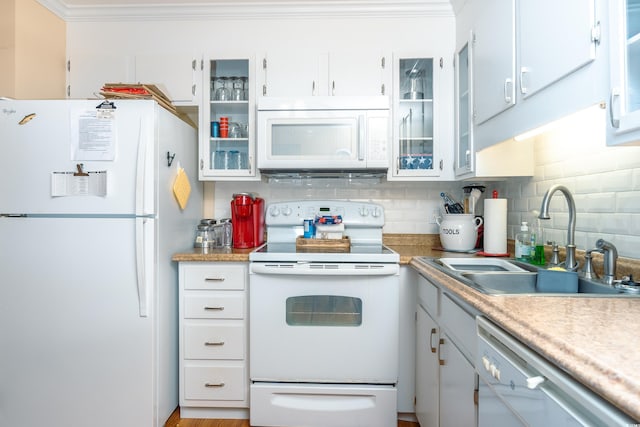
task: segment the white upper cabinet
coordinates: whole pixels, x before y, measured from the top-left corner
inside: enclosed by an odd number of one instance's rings
[[[132,83],[155,84],[173,103],[190,105],[198,103],[199,95],[196,84],[199,79],[200,67],[200,60],[192,54],[179,53],[101,54],[74,54],[68,60],[68,79],[67,94],[68,98],[94,98],[98,96],[101,88],[106,83]]]
[[[390,79],[391,72],[388,66],[385,54],[378,50],[356,49],[345,51],[336,51],[320,53],[311,49],[293,51],[286,49],[267,52],[258,65],[259,87],[259,96],[274,97],[335,96],[369,96],[384,95],[387,89],[387,84]]]
[[[451,60],[448,65],[442,56],[425,52],[415,52],[403,54],[393,54],[393,151],[393,156],[388,175],[388,180],[429,180],[437,177],[440,180],[453,179],[453,174],[450,159],[453,152],[452,135],[452,123],[450,111],[453,91],[447,91],[445,87],[452,87],[452,79]]]
[[[136,82],[155,84],[173,103],[189,103],[193,101],[197,94],[196,75],[199,71],[200,61],[195,58],[193,54],[187,53],[178,53],[148,54],[139,54],[135,56],[135,70]]]
[[[211,180],[216,181],[228,180],[239,181],[256,180],[260,178],[257,172],[255,157],[255,126],[254,122],[255,110],[254,60],[252,55],[225,56],[213,55],[205,59],[205,68],[203,74],[203,86],[209,88],[203,95],[203,103],[200,116],[199,161],[199,179],[203,181]]]
[[[392,59],[381,52],[376,50],[370,51],[366,49],[352,49],[345,51],[334,51],[330,53],[329,82],[329,96],[364,96],[387,95],[388,89],[386,84],[390,82],[391,70],[391,64],[386,63]]]
[[[99,98],[99,94],[101,89],[105,83],[134,82],[134,56],[102,53],[91,54],[75,54],[70,56],[67,61],[67,98],[74,99]]]
[[[294,53],[287,49],[282,49],[269,52],[259,61],[257,75],[260,80],[259,85],[258,96],[279,97],[312,96],[319,95],[323,89],[319,86],[322,80],[326,86],[327,77],[326,65],[328,58],[316,52],[301,50]]]
[[[594,60],[596,55],[596,40],[599,40],[599,24],[595,22],[595,0],[519,0],[518,5],[519,62],[520,78],[519,88],[525,99],[561,79],[565,76]]]
[[[605,101],[607,97],[608,61],[601,53],[607,51],[600,49],[600,17],[608,15],[602,11],[603,0],[570,0],[559,2],[551,0],[468,0],[460,14],[468,22],[473,35],[472,45],[474,117],[473,135],[476,152],[530,131],[575,112]],[[457,45],[461,46],[464,35],[459,32]]]
[[[473,56],[474,70],[473,74],[475,106],[475,123],[480,124],[513,106],[516,102],[515,91],[516,78],[515,59],[515,0],[489,0],[480,2],[476,1],[477,5],[474,9],[474,35]]]
[[[610,0],[610,35],[611,43],[610,50],[611,56],[609,117],[607,143],[611,145],[624,144],[640,144],[640,0]]]
[[[468,41],[457,51],[455,58],[455,132],[454,167],[456,178],[474,171],[474,166],[473,125],[472,120],[473,98],[472,82],[471,78],[472,72],[471,51],[472,47],[472,43]]]

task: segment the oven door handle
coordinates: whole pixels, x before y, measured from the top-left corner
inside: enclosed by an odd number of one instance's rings
[[[399,274],[399,264],[369,264],[365,263],[351,264],[337,264],[307,263],[255,263],[250,263],[250,274],[278,275],[302,275],[325,276],[386,276]]]

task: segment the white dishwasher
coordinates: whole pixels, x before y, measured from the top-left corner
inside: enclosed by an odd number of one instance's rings
[[[538,355],[500,328],[483,317],[479,315],[476,319],[478,338],[476,369],[479,375],[478,427],[503,427],[526,426],[536,427],[587,426],[601,426],[605,427],[638,425],[639,424]]]

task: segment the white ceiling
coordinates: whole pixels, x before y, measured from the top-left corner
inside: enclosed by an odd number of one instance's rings
[[[381,16],[450,15],[467,0],[36,0],[65,20],[105,20],[153,18],[174,19],[180,18],[199,19],[210,17],[240,17],[248,13],[252,16],[274,16],[278,15],[297,16]]]

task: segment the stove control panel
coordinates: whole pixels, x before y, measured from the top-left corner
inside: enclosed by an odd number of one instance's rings
[[[270,203],[267,208],[265,221],[268,226],[292,226],[301,225],[305,219],[315,219],[316,216],[341,216],[343,223],[348,226],[353,227],[382,227],[384,224],[384,211],[382,206],[374,203],[333,200],[317,201],[306,200],[304,201],[295,201]]]

